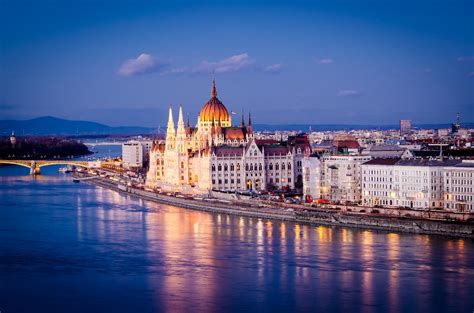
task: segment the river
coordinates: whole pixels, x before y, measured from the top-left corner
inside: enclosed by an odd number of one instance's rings
[[[140,200],[85,183],[73,183],[69,176],[58,173],[58,166],[42,167],[42,176],[30,177],[26,168],[4,165],[0,170],[0,308],[1,313],[18,312],[290,312],[472,312],[474,308],[474,240],[324,226],[312,226],[199,212]]]

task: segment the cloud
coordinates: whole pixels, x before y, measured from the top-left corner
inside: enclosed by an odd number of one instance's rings
[[[283,64],[282,63],[279,63],[275,64],[262,67],[261,70],[262,72],[276,74],[281,72],[283,68]]]
[[[471,78],[472,77],[474,77],[474,71],[470,72],[466,75]]]
[[[211,73],[215,74],[219,74],[235,72],[242,70],[247,69],[255,65],[255,60],[251,59],[247,53],[243,53],[241,54],[235,55],[225,59],[216,62],[202,61],[197,67],[193,68],[192,72],[195,73],[209,74]]]
[[[457,58],[457,61],[460,62],[467,62],[474,61],[474,56],[461,56]]]
[[[164,59],[156,58],[151,55],[146,53],[142,53],[137,58],[126,60],[121,66],[118,71],[118,74],[125,76],[133,76],[154,73],[158,73],[162,76],[169,75],[192,74],[220,74],[229,73],[252,69],[266,73],[275,74],[281,72],[284,64],[280,63],[269,65],[260,65],[246,53],[234,55],[219,61],[212,62],[208,61],[203,61],[195,67],[173,67],[170,61]]]
[[[163,72],[169,67],[170,63],[169,61],[153,57],[152,55],[145,53],[141,53],[137,58],[133,59],[126,60],[119,68],[118,73],[123,76],[133,76],[153,73],[156,72]]]
[[[334,63],[334,60],[330,58],[326,58],[318,60],[318,63],[321,64],[330,64]]]
[[[359,91],[353,90],[340,90],[337,94],[338,96],[343,97],[358,97],[362,95]]]
[[[190,71],[189,70],[187,67],[179,67],[177,68],[172,68],[168,70],[165,70],[160,73],[160,75],[164,76],[165,75],[175,75],[184,74]]]

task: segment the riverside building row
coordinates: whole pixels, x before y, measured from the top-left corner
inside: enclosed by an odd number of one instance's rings
[[[443,209],[461,212],[474,212],[474,160],[451,160],[382,158],[363,160],[362,156],[332,156],[328,155],[320,157],[312,156],[305,159],[303,163],[304,193],[314,199],[320,199],[344,203],[350,202],[370,206],[393,207],[399,207],[415,209]]]

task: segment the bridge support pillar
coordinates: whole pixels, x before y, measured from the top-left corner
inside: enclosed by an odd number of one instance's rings
[[[30,167],[30,175],[39,175],[40,173],[40,167],[36,165],[36,162],[34,161],[32,161]]]

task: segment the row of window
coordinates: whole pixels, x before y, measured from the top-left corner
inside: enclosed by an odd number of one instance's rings
[[[467,178],[471,178],[474,177],[473,172],[445,172],[446,176]]]
[[[223,171],[221,170],[228,171],[230,167],[230,171],[234,171],[235,169],[240,172],[240,163],[237,163],[234,167],[234,163],[231,163],[229,167],[227,164],[222,165],[220,164],[217,165],[217,171]],[[274,169],[278,171],[281,167],[281,170],[286,170],[286,167],[289,171],[292,168],[291,163],[288,163],[287,168],[284,163],[276,163],[274,166],[273,163],[269,163],[268,166],[268,170],[272,170]],[[262,171],[263,167],[262,163],[256,164],[258,163],[247,163],[245,166],[245,170],[248,171],[258,170]],[[216,168],[215,164],[212,164],[211,169],[212,173],[216,171]],[[265,166],[265,170],[267,170],[267,166]]]

